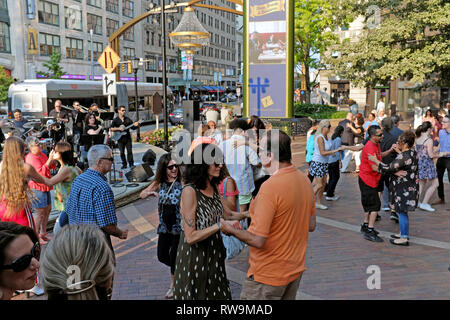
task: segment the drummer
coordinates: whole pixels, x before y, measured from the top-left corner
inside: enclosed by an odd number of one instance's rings
[[[54,145],[63,139],[63,131],[62,129],[56,130],[56,126],[59,124],[54,121],[55,120],[48,120],[46,124],[46,130],[42,132],[41,136],[39,137],[42,139],[46,139],[51,138],[53,141],[53,145]]]
[[[20,109],[15,109],[13,115],[14,115],[14,119],[12,120],[16,129],[18,129],[22,131],[23,131],[27,130],[23,127],[24,124],[28,122],[28,120],[24,118],[23,119],[22,113]]]

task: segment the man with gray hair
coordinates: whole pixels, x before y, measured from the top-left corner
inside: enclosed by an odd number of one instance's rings
[[[88,159],[89,169],[77,177],[73,182],[67,204],[66,211],[69,218],[69,224],[74,225],[83,224],[96,225],[104,232],[107,242],[114,254],[111,241],[110,236],[114,236],[122,239],[126,239],[128,234],[128,230],[122,230],[117,227],[117,217],[115,211],[114,197],[113,192],[107,181],[106,174],[110,171],[113,160],[112,150],[107,145],[94,145],[88,152]]]

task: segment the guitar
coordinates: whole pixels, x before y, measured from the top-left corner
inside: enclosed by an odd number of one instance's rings
[[[112,136],[111,138],[114,142],[118,142],[122,137],[123,136],[127,134],[127,132],[126,131],[134,126],[134,123],[126,127],[125,128],[123,131],[115,131]],[[140,125],[143,121],[144,120],[139,120],[138,122]]]

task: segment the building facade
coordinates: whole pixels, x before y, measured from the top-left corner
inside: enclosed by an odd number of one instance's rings
[[[47,71],[43,65],[55,49],[62,54],[61,66],[67,74],[64,78],[77,79],[91,79],[91,51],[94,58],[94,79],[100,79],[105,72],[97,62],[98,57],[108,44],[109,36],[127,22],[147,11],[152,3],[156,6],[161,6],[162,0],[0,0],[0,63],[18,80],[38,78],[39,71]],[[236,19],[235,15],[221,11],[195,7],[196,14],[200,21],[211,34],[211,45],[194,54],[193,80],[200,81],[206,85],[213,84],[214,72],[222,72],[222,86],[235,86],[238,79],[238,70]],[[135,25],[120,38],[120,51],[121,61],[136,57],[148,60],[140,69],[138,73],[139,81],[162,83],[162,50],[161,19],[160,15],[152,15]],[[171,79],[182,79],[181,63],[179,50],[173,46],[167,35],[177,27],[185,8],[179,8],[178,12],[166,14],[166,26],[167,76],[170,84]],[[235,9],[235,4],[222,0],[210,0],[203,3]],[[126,67],[121,73],[122,81],[133,80],[133,74],[128,74]]]

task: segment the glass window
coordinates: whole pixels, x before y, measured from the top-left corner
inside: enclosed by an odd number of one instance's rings
[[[148,71],[156,71],[157,69],[157,61],[155,56],[151,55],[146,55],[145,58],[146,60],[150,60],[145,63],[145,70]]]
[[[65,7],[65,12],[64,16],[65,20],[65,28],[68,29],[78,30],[82,30],[82,11],[74,7]]]
[[[134,26],[126,30],[123,34],[123,39],[126,40],[130,41],[134,41]]]
[[[6,53],[10,53],[11,52],[10,41],[10,35],[9,28],[8,24],[4,22],[0,22],[0,52]]]
[[[7,4],[7,0],[0,0],[0,9],[8,9]]]
[[[87,30],[93,29],[94,34],[102,35],[102,17],[100,16],[95,15],[87,13]]]
[[[122,12],[123,16],[124,16],[132,18],[134,15],[134,2],[129,0],[122,0]]]
[[[119,0],[106,0],[106,10],[113,13],[119,13]]]
[[[58,50],[56,51],[60,52],[60,36],[42,33],[39,34],[40,56],[49,56],[52,54],[53,50]]]
[[[169,62],[169,72],[174,73],[178,72],[177,71],[177,68],[178,64],[176,59],[170,59]]]
[[[103,51],[103,44],[98,42],[93,42],[93,46],[94,60],[96,61],[98,60],[100,56]],[[91,54],[90,43],[89,41],[88,59],[89,61],[91,58]]]
[[[102,6],[102,0],[87,0],[87,4],[92,6],[101,8]]]
[[[119,29],[119,21],[114,20],[106,18],[106,33],[108,37],[114,33],[115,31]]]
[[[38,19],[40,23],[50,24],[51,25],[59,26],[59,6],[56,4],[49,2],[40,0],[38,4]]]
[[[71,38],[66,38],[66,58],[75,59],[84,59],[83,44],[83,40],[79,39]]]

